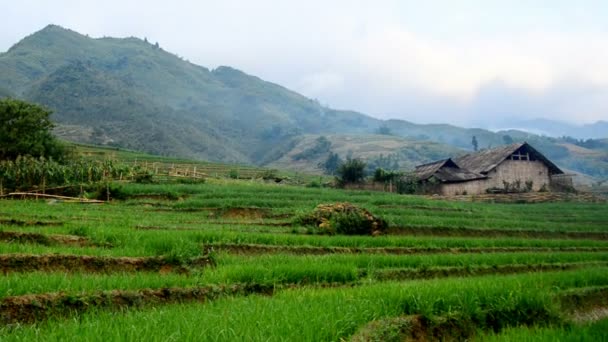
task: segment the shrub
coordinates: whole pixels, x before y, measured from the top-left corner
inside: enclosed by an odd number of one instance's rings
[[[345,162],[338,167],[337,174],[337,178],[338,184],[343,185],[350,183],[358,183],[362,182],[365,177],[365,171],[366,163],[359,159],[354,159],[348,158]]]
[[[108,198],[112,199],[123,200],[127,198],[128,196],[127,192],[125,192],[122,186],[114,183],[107,183],[103,184],[97,184],[95,191],[93,195],[94,198],[100,200],[107,200]]]
[[[233,179],[237,179],[239,178],[239,174],[238,170],[234,169],[231,169],[228,174],[229,178]]]
[[[384,233],[388,227],[387,222],[383,219],[375,216],[365,209],[358,207],[346,202],[341,203],[325,204],[318,205],[311,213],[298,216],[295,222],[298,224],[315,226],[319,232],[327,234],[364,235],[376,235]]]
[[[146,172],[142,172],[135,175],[134,180],[136,183],[145,184],[149,184],[154,183],[153,176],[153,175],[151,172],[145,171]]]

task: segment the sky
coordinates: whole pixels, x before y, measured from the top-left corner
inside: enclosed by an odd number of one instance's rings
[[[0,51],[4,51],[24,37],[52,23],[93,37],[112,36],[145,38],[192,62],[210,68],[228,65],[294,90],[333,108],[355,110],[380,118],[396,118],[421,123],[446,123],[494,128],[517,126],[520,121],[543,118],[583,124],[608,119],[608,0],[592,0],[457,0],[374,0],[299,0],[146,1],[114,0],[95,1],[81,0],[22,0],[18,1],[0,0]]]

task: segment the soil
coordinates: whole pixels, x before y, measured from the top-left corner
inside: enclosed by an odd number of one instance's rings
[[[583,239],[608,240],[608,233],[602,232],[577,232],[555,231],[521,230],[480,229],[441,227],[391,227],[388,231],[389,235],[440,236],[479,237],[521,237],[547,239]]]
[[[567,247],[559,248],[525,247],[492,247],[470,248],[434,248],[402,247],[366,248],[326,247],[297,246],[264,245],[248,244],[210,244],[202,246],[206,253],[213,251],[219,251],[237,254],[251,255],[264,254],[279,254],[284,253],[300,255],[348,254],[358,254],[362,253],[379,254],[391,254],[404,255],[419,254],[470,253],[533,252],[563,252],[570,251],[574,252],[579,251],[591,252],[600,251],[608,251],[608,247]]]
[[[47,319],[52,316],[67,316],[87,311],[92,308],[103,308],[118,309],[126,307],[137,307],[149,304],[156,304],[188,302],[196,301],[203,302],[216,299],[223,296],[256,294],[273,295],[274,287],[270,285],[249,284],[247,285],[215,286],[188,288],[145,289],[134,291],[123,291],[119,290],[98,292],[90,294],[81,294],[73,295],[62,293],[56,293],[8,297],[0,301],[0,324],[33,323]]]
[[[434,341],[465,341],[476,335],[476,328],[474,324],[470,319],[454,315],[442,317],[436,317],[433,321],[421,315],[412,315],[399,317],[383,319],[371,322],[365,326],[349,339],[356,342],[373,341],[415,341],[419,342]]]
[[[472,212],[474,211],[470,209],[460,208],[454,208],[436,207],[416,205],[379,205],[378,208],[399,209],[414,209],[434,211],[445,212]]]
[[[47,235],[36,233],[30,233],[6,231],[0,231],[0,241],[23,243],[33,243],[45,245],[59,244],[63,245],[82,246],[89,246],[94,245],[87,238],[73,235]]]
[[[608,263],[564,263],[562,264],[533,264],[529,265],[521,264],[493,266],[480,266],[468,268],[464,267],[441,267],[426,269],[409,269],[387,270],[379,270],[373,273],[374,279],[385,280],[400,280],[423,279],[427,279],[445,277],[457,277],[478,276],[500,274],[513,274],[529,272],[541,272],[563,270],[569,270],[587,267],[591,264],[594,265],[608,265]]]
[[[242,220],[251,219],[260,219],[267,218],[270,214],[270,209],[266,208],[258,208],[236,207],[231,208],[219,209],[212,211],[212,216],[215,216],[217,218],[222,218]]]
[[[59,226],[63,225],[63,222],[55,221],[27,221],[12,219],[0,219],[0,224],[6,225],[23,226]]]
[[[11,254],[9,255],[0,255],[0,271],[4,274],[16,272],[47,271],[82,272],[107,273],[116,272],[136,272],[140,271],[155,272],[166,272],[168,267],[175,272],[188,272],[191,266],[203,267],[214,265],[213,260],[205,257],[196,259],[184,264],[174,260],[169,260],[162,257],[109,257],[66,255],[53,254],[41,255],[19,254]]]

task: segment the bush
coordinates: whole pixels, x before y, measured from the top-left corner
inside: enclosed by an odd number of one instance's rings
[[[146,172],[142,172],[135,175],[134,180],[136,183],[145,184],[149,184],[154,183],[153,176],[153,175],[151,172],[147,171]]]
[[[42,157],[51,158],[62,161],[66,156],[66,149],[52,134],[52,130],[54,125],[50,120],[51,111],[48,110],[38,105],[19,100],[9,98],[0,100],[0,159],[14,160],[19,156],[26,155],[34,157]]]
[[[231,170],[230,170],[228,175],[229,177],[229,178],[233,179],[237,179],[239,178],[239,174],[238,170],[234,169],[233,169]]]
[[[108,183],[104,184],[98,184],[93,195],[94,200],[95,199],[107,201],[108,197],[111,199],[122,200],[127,199],[128,195],[124,190],[122,186],[114,183]]]
[[[398,172],[392,171],[387,171],[382,168],[378,168],[374,171],[374,175],[373,178],[375,182],[383,183],[387,183],[395,180],[402,176],[402,174]]]
[[[348,158],[345,162],[338,167],[337,174],[337,178],[338,184],[343,185],[351,183],[359,183],[363,181],[365,177],[365,173],[366,163],[359,159],[354,159]]]
[[[319,232],[327,234],[364,235],[376,235],[384,233],[388,227],[387,222],[381,218],[375,216],[365,209],[358,207],[346,202],[341,203],[327,204],[320,204],[314,209],[312,213],[301,215],[297,217],[295,223],[305,225],[312,225],[318,228]]]

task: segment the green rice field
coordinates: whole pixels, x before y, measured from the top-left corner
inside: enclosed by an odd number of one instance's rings
[[[154,184],[119,183],[115,188],[122,199],[100,204],[66,202],[55,199],[0,199],[0,341],[43,341],[66,340],[101,341],[127,340],[150,341],[412,341],[452,340],[495,341],[597,341],[608,340],[608,203],[572,203],[498,204],[442,201],[419,196],[287,185],[259,180],[207,179],[204,183],[186,184],[168,181]],[[315,227],[300,225],[298,218],[323,203],[350,202],[388,221],[388,233],[378,236],[324,235]]]

